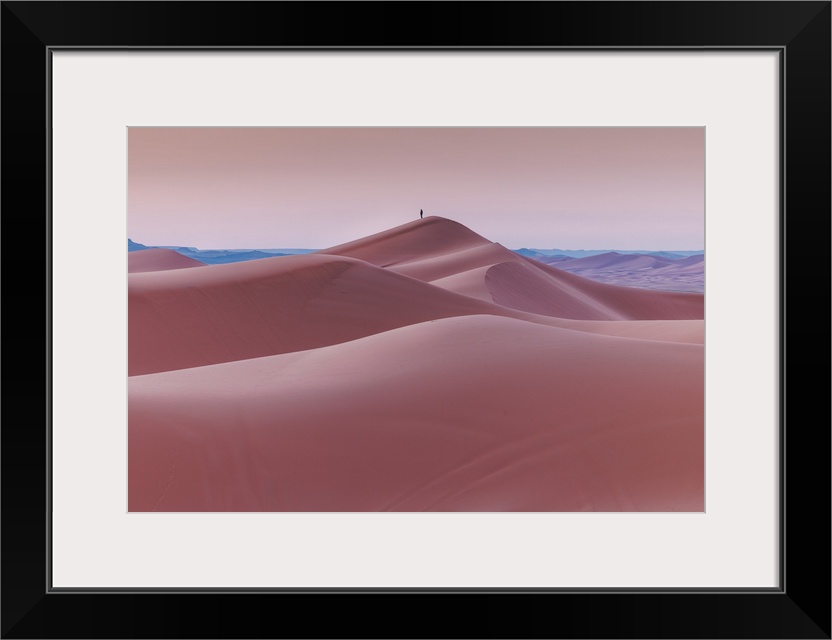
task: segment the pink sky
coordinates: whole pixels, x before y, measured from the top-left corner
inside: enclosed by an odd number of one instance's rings
[[[482,235],[509,248],[696,250],[704,248],[704,128],[130,128],[128,135],[128,237],[146,245],[181,245],[202,248],[325,248],[417,219],[420,211],[456,220]]]

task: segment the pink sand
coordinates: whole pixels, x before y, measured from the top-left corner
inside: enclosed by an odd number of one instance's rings
[[[558,319],[597,320],[661,320],[702,319],[703,296],[695,294],[677,294],[603,285],[521,257],[474,234],[460,224],[432,217],[353,243],[315,254],[281,257],[189,270],[131,274],[129,278],[129,375],[137,375],[278,354],[326,346],[433,319],[484,313],[550,323],[547,319],[528,317],[531,313]],[[386,268],[355,258],[355,254],[394,266]],[[433,284],[411,276],[440,277]],[[406,257],[396,261],[394,248]],[[418,258],[417,248],[429,257]]]
[[[456,223],[432,217],[314,254],[129,275],[129,511],[702,511],[704,504],[704,446],[703,295],[651,291],[601,284],[519,256]]]
[[[134,273],[153,272],[158,271],[182,269],[194,267],[206,266],[205,264],[194,259],[183,255],[173,250],[167,249],[146,249],[128,253],[128,273]]]
[[[702,346],[609,337],[490,316],[472,316],[425,322],[346,343],[295,353],[133,378],[130,385],[129,510],[174,511],[700,511],[703,507],[703,351]]]

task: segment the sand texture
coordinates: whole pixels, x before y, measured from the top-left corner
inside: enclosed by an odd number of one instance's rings
[[[129,511],[703,511],[704,503],[704,301],[701,293],[659,291],[601,283],[519,255],[448,219],[430,217],[315,253],[199,267],[152,249],[129,254],[129,390],[128,501]],[[680,268],[701,269],[701,260],[692,259]]]

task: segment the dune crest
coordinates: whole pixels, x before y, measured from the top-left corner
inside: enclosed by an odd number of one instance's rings
[[[564,318],[617,320],[624,319],[704,319],[704,298],[701,294],[656,291],[599,283],[520,255],[471,231],[462,225],[433,215],[354,242],[326,249],[322,253],[355,257],[443,288],[513,309]],[[594,267],[613,263],[649,265],[657,269],[672,261],[665,258],[625,255],[611,252],[568,262],[584,261]]]
[[[401,225],[357,240],[321,250],[317,253],[332,254],[357,258],[382,267],[387,267],[414,260],[419,260],[485,244],[492,244],[486,239],[461,224],[438,216],[429,216],[423,219]]]

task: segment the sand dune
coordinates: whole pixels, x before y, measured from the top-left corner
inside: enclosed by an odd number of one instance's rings
[[[389,267],[392,271],[428,282],[432,282],[475,269],[508,261],[513,261],[518,259],[515,254],[497,243],[488,243],[458,250],[449,247],[447,252],[420,259],[403,262]]]
[[[167,249],[147,249],[143,250],[133,251],[128,253],[128,273],[134,273],[153,272],[158,271],[173,270],[205,266],[202,262],[183,255],[175,251]]]
[[[387,267],[413,261],[421,261],[430,257],[438,256],[492,243],[459,223],[435,215],[409,223],[357,240],[322,250],[318,253],[332,254],[357,258],[378,266]]]
[[[145,374],[310,349],[351,340],[407,325],[445,317],[486,314],[547,322],[517,312],[540,314],[556,318],[592,320],[641,320],[702,318],[701,298],[609,287],[554,270],[550,274],[523,258],[488,266],[490,260],[512,253],[473,234],[466,236],[455,223],[448,228],[460,238],[461,249],[448,241],[428,259],[400,262],[396,270],[378,267],[358,259],[327,253],[289,256],[189,270],[131,274],[129,280],[129,375]],[[393,255],[386,248],[387,240],[403,248],[403,235],[412,238],[414,247],[432,237],[417,226],[366,245],[378,254]],[[398,271],[406,266],[427,278],[453,272],[430,285]],[[427,232],[442,226],[425,220]]]
[[[437,318],[484,313],[507,314],[511,312],[348,257],[309,254],[214,266],[188,272],[176,271],[131,275],[129,281],[129,375],[136,375],[303,350],[343,342],[403,326]]]
[[[171,511],[630,511],[703,510],[703,351],[701,346],[623,339],[542,326],[508,318],[473,316],[423,323],[320,349],[130,379],[129,509]]]
[[[704,317],[704,298],[694,293],[657,292],[637,289],[624,291],[618,286],[597,283],[517,254],[472,232],[459,224],[443,218],[432,216],[361,240],[326,249],[321,253],[356,257],[453,291],[514,309],[558,317],[581,319],[691,319]],[[673,263],[667,258],[611,253],[566,261],[565,265],[583,262],[594,267],[616,264],[654,268]],[[477,271],[489,265],[494,269]]]
[[[522,257],[450,220],[432,217],[312,254],[271,258],[199,268],[162,267],[171,256],[143,259],[159,268],[129,274],[129,511],[702,511],[704,500],[703,295],[610,286]],[[703,269],[703,262],[692,260],[680,269]]]
[[[613,285],[665,291],[700,293],[704,290],[704,255],[693,255],[686,258],[673,259],[659,255],[637,255],[609,252],[605,253],[556,263],[558,269],[595,281]],[[547,262],[538,258],[537,262]]]
[[[467,296],[482,300],[490,303],[494,303],[494,299],[487,287],[485,281],[486,272],[494,265],[487,265],[478,268],[474,268],[431,281],[432,285]]]
[[[665,266],[672,263],[670,259],[661,257],[635,254],[620,254],[616,252],[609,252],[601,254],[573,259],[563,263],[560,267],[568,270],[603,269],[650,269]]]
[[[486,284],[495,302],[508,307],[541,314],[567,318],[616,320],[681,319],[703,318],[704,313],[703,297],[697,294],[664,292],[614,286],[596,282],[566,273],[547,265],[536,266],[526,264],[504,263],[491,268],[486,275]]]
[[[695,254],[683,259],[677,260],[678,264],[683,265],[691,265],[704,262],[704,254]]]
[[[674,274],[704,274],[704,262],[700,259],[699,261],[684,263],[669,265],[668,265],[655,271],[659,272]]]
[[[565,285],[573,288],[585,295],[602,302],[609,307],[615,309],[618,315],[606,319],[704,319],[704,295],[696,292],[657,290],[611,284],[588,279],[565,271],[558,267],[537,263],[530,259],[524,258],[527,264],[531,264]]]
[[[617,321],[613,322],[605,321],[585,321],[552,319],[547,325],[561,328],[626,338],[694,344],[704,345],[704,320]],[[534,316],[537,324],[545,324],[538,319],[542,316]]]

